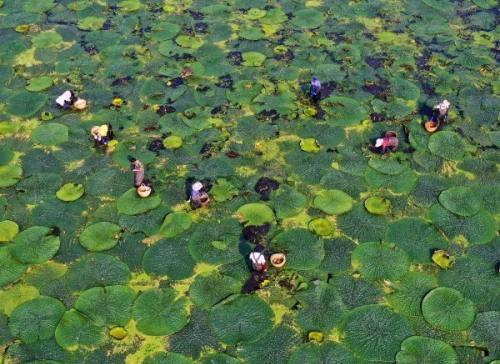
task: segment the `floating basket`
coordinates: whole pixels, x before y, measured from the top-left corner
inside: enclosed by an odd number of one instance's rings
[[[137,193],[141,198],[145,198],[149,196],[150,195],[152,191],[151,187],[145,186],[146,185],[142,185],[137,188]]]
[[[74,102],[73,107],[77,110],[85,110],[83,109],[87,108],[87,101],[85,99],[81,99],[79,98]]]
[[[285,254],[281,253],[275,253],[277,254],[272,254],[270,258],[270,261],[273,266],[277,268],[281,268],[285,265],[286,261],[286,257]]]
[[[438,127],[438,123],[437,123],[433,121],[428,121],[424,124],[426,131],[432,133],[436,131],[437,131]]]

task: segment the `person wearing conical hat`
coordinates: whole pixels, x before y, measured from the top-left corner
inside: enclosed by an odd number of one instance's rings
[[[190,201],[192,207],[196,209],[201,207],[205,207],[209,205],[208,204],[210,200],[207,192],[205,191],[203,183],[200,182],[200,181],[196,181],[198,182],[193,183],[191,188]]]

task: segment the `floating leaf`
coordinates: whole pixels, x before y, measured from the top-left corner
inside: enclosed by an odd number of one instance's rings
[[[50,228],[39,226],[33,226],[19,233],[14,240],[14,242],[10,247],[12,253],[15,258],[24,263],[35,263],[37,264],[42,263],[52,258],[57,252],[60,246],[60,240],[58,236],[52,235],[52,232]]]
[[[307,202],[306,196],[287,185],[281,184],[278,190],[271,192],[271,201],[276,212],[276,216],[280,219],[288,218],[295,216],[303,210]]]
[[[96,31],[102,29],[103,26],[106,21],[106,18],[102,17],[89,16],[79,20],[77,24],[77,27],[82,30],[91,31]]]
[[[56,192],[57,199],[58,197],[60,200],[68,202],[77,200],[78,199],[84,194],[84,188],[82,184],[68,183],[64,185]]]
[[[396,364],[418,364],[428,362],[428,363],[453,364],[459,364],[458,357],[452,346],[442,341],[426,337],[418,336],[412,336],[412,337],[405,339],[401,345],[401,351],[396,356]]]
[[[430,137],[428,147],[432,154],[436,155],[443,158],[447,160],[462,160],[465,155],[465,143],[461,137],[457,133],[450,131],[441,131],[434,134]]]
[[[190,36],[184,35],[179,35],[175,40],[178,45],[185,48],[189,48],[196,49],[200,48],[203,44],[203,40],[201,38],[197,37]]]
[[[312,138],[301,139],[300,145],[301,149],[306,152],[311,152],[315,153],[320,151],[320,147],[316,139]]]
[[[395,280],[403,276],[408,270],[410,263],[408,256],[403,250],[392,247],[386,243],[368,242],[357,246],[352,255],[352,265],[354,269],[360,271],[362,275],[368,279],[375,280],[380,279]]]
[[[390,213],[391,208],[391,204],[390,200],[381,197],[377,197],[375,196],[373,197],[369,197],[369,198],[365,200],[364,205],[367,210],[371,213],[377,215],[386,215]]]
[[[188,213],[182,212],[174,212],[167,215],[164,220],[161,226],[158,234],[166,238],[170,238],[178,235],[187,230],[191,227],[192,222],[192,218]]]
[[[127,215],[135,215],[142,214],[150,210],[157,208],[161,204],[161,200],[158,194],[154,194],[146,198],[142,198],[138,196],[135,188],[132,188],[119,197],[117,204],[118,212]]]
[[[140,0],[122,0],[124,1],[120,1],[117,5],[120,10],[121,11],[126,13],[131,12],[133,12],[142,9],[144,5],[142,4]]]
[[[33,92],[37,92],[44,91],[48,89],[53,85],[53,81],[51,77],[46,76],[43,76],[39,77],[33,78],[29,80],[29,84],[26,87],[27,90]]]
[[[241,283],[233,278],[216,274],[212,274],[208,276],[197,276],[194,281],[190,286],[189,295],[194,303],[199,307],[203,309],[209,309],[216,304],[222,301],[231,295],[238,293],[241,289]]]
[[[243,65],[250,67],[257,67],[261,66],[264,62],[266,58],[266,56],[261,53],[252,51],[250,52],[246,52],[242,53],[243,63]]]
[[[23,91],[14,94],[6,100],[7,105],[6,112],[15,116],[25,118],[30,117],[37,113],[45,104],[48,98],[45,94],[34,93],[32,92]]]
[[[292,20],[292,24],[300,28],[316,28],[320,26],[325,21],[325,17],[323,13],[317,10],[313,9],[304,9],[295,12]]]
[[[166,289],[149,289],[141,293],[134,303],[133,308],[133,317],[137,323],[137,327],[142,333],[152,336],[160,336],[169,335],[182,329],[188,322],[187,298],[183,297],[176,299],[176,295],[174,290],[168,288]]]
[[[84,349],[89,350],[97,348],[101,346],[105,343],[106,337],[105,326],[98,326],[89,319],[74,309],[71,310],[66,312],[60,321],[55,332],[55,337],[58,344],[63,348],[69,351],[75,351],[79,349]]]
[[[60,46],[63,41],[62,37],[59,33],[55,31],[49,30],[50,31],[45,31],[38,34],[32,38],[32,42],[34,47],[37,48],[47,48]]]
[[[290,229],[275,236],[272,241],[272,249],[277,252],[282,252],[286,254],[287,258],[286,268],[304,270],[316,268],[321,262],[325,254],[322,240],[307,230],[303,229]]]
[[[114,326],[112,325],[125,326],[131,318],[133,302],[135,298],[135,293],[131,288],[124,286],[109,286],[107,287],[95,287],[81,293],[74,305],[74,308],[99,325],[103,325]]]
[[[27,265],[24,264],[15,259],[11,254],[8,247],[0,247],[0,265],[2,268],[0,271],[0,287],[3,287],[15,281],[20,278],[27,269]]]
[[[163,142],[164,147],[168,149],[176,149],[180,148],[183,144],[183,141],[181,137],[175,135],[171,135],[164,139]]]
[[[453,187],[449,189],[442,192],[439,196],[439,201],[443,207],[457,215],[464,216],[471,216],[475,214],[480,210],[481,206],[481,202],[479,197],[472,188],[464,187]]]
[[[221,178],[222,179],[217,179],[210,192],[211,194],[217,202],[223,202],[229,200],[238,195],[238,189],[225,179]]]
[[[69,133],[68,129],[65,125],[56,123],[48,123],[40,126],[35,129],[32,135],[33,142],[39,144],[48,146],[61,144],[67,142],[69,138]]]
[[[328,236],[333,235],[334,231],[332,224],[329,220],[322,218],[318,218],[310,221],[308,225],[309,229],[319,236]]]
[[[25,302],[17,307],[11,314],[9,326],[12,335],[19,338],[25,343],[31,343],[42,340],[47,340],[54,336],[55,330],[65,311],[65,305],[58,300],[51,297],[40,296],[32,300]]]
[[[5,220],[0,222],[0,242],[8,242],[13,240],[18,233],[19,231],[19,226],[14,222],[9,220]]]
[[[23,3],[23,10],[27,12],[34,13],[44,13],[53,8],[57,4],[52,0],[25,0]]]
[[[315,198],[313,203],[314,207],[318,208],[328,214],[333,215],[340,215],[345,213],[351,210],[353,206],[353,199],[349,195],[342,191],[338,190],[323,190],[318,193]]]
[[[221,341],[230,345],[258,340],[269,332],[272,328],[274,315],[270,306],[261,299],[256,296],[235,295],[213,307],[210,311],[209,316],[210,325],[214,333]]]
[[[18,183],[22,176],[23,172],[22,168],[16,165],[7,165],[3,166],[0,166],[0,188],[13,186],[17,183]]]
[[[383,306],[379,305],[367,305],[355,309],[349,314],[343,325],[342,330],[345,336],[345,341],[348,347],[362,358],[369,361],[393,361],[400,348],[402,341],[414,333],[406,319]]]
[[[118,242],[120,235],[121,230],[120,226],[112,223],[106,222],[100,222],[91,225],[85,228],[81,234],[79,238],[81,243],[87,250],[95,252],[101,251],[108,250],[114,247]]]
[[[241,222],[242,222],[246,225],[262,225],[266,223],[274,223],[275,219],[274,213],[271,208],[266,205],[262,203],[252,203],[241,206],[236,212],[236,214]]]
[[[428,293],[424,298],[422,302],[422,312],[426,321],[436,328],[447,331],[461,331],[466,329],[471,326],[474,321],[475,315],[475,308],[473,303],[468,299],[464,298],[460,292],[450,288],[442,287],[438,287]]]
[[[147,274],[162,276],[167,276],[171,279],[175,280],[186,279],[192,274],[195,264],[194,258],[190,255],[188,245],[185,239],[175,238],[177,239],[169,239],[160,241],[146,251],[142,261],[142,265]],[[175,256],[175,260],[171,258]]]

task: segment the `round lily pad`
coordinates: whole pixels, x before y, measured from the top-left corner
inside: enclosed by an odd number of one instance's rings
[[[280,185],[279,189],[271,193],[271,201],[276,212],[276,216],[280,219],[291,217],[297,215],[305,207],[307,200],[306,196],[287,185]]]
[[[65,311],[65,307],[63,303],[56,299],[51,297],[40,296],[24,303],[17,307],[12,313],[10,317],[9,327],[12,335],[19,338],[25,343],[32,343],[41,340],[47,340],[53,337],[57,326]]]
[[[251,203],[242,206],[235,212],[239,220],[247,225],[262,225],[266,223],[273,223],[275,220],[274,212],[270,207],[262,203]]]
[[[252,51],[248,52],[246,52],[242,53],[243,63],[243,65],[251,67],[257,67],[261,66],[264,62],[266,58],[266,56],[261,53]]]
[[[142,265],[146,273],[159,276],[167,276],[171,279],[175,280],[186,279],[191,275],[196,262],[190,254],[187,239],[177,237],[172,239],[161,240],[147,250],[142,261]]]
[[[476,344],[482,347],[487,347],[490,353],[490,356],[494,358],[500,358],[500,343],[498,339],[500,336],[500,311],[489,311],[487,312],[482,312],[478,314],[470,332],[470,337]]]
[[[334,285],[323,282],[318,282],[320,283],[311,285],[306,289],[295,295],[301,304],[301,308],[297,313],[296,319],[299,326],[306,331],[317,331],[328,332],[340,323],[346,312],[346,308],[342,300],[340,295]]]
[[[81,234],[79,238],[81,243],[87,250],[95,252],[101,251],[108,250],[114,247],[117,243],[120,237],[121,227],[115,224],[107,222],[100,222],[91,225],[85,228]]]
[[[23,169],[19,166],[11,164],[9,165],[0,166],[0,188],[13,186],[18,183],[21,178],[23,173]]]
[[[189,240],[189,251],[195,260],[213,264],[221,264],[233,262],[241,259],[242,257],[240,250],[240,246],[239,242],[241,233],[241,226],[235,219],[226,219],[216,223],[211,221],[205,222],[197,225]]]
[[[457,215],[464,216],[471,216],[475,214],[480,210],[481,206],[481,202],[480,198],[476,192],[472,189],[468,187],[461,187],[453,187],[446,190],[442,192],[439,196],[439,201],[443,207]]]
[[[266,10],[264,10],[256,8],[250,8],[245,15],[246,18],[250,20],[256,20],[261,18],[265,16],[266,14]]]
[[[81,293],[74,305],[74,308],[99,325],[118,326],[125,326],[131,318],[132,311],[132,307],[135,297],[135,292],[129,287],[116,285],[118,286],[98,287],[92,288]]]
[[[330,215],[340,215],[345,213],[351,210],[353,206],[353,199],[349,195],[342,191],[338,190],[323,190],[318,193],[315,198],[313,202],[314,207],[315,207]]]
[[[23,3],[23,10],[30,13],[44,13],[56,6],[56,3],[52,0],[25,0]]]
[[[187,230],[191,227],[192,221],[191,215],[187,213],[183,212],[174,212],[167,215],[163,221],[158,234],[166,238],[170,238],[178,235]]]
[[[0,242],[8,242],[13,240],[18,233],[19,231],[19,226],[14,222],[9,220],[5,220],[0,222]]]
[[[141,293],[134,303],[133,308],[133,317],[136,321],[137,327],[142,333],[152,336],[160,336],[169,335],[182,329],[188,322],[188,301],[185,297],[177,298],[174,290],[169,288],[163,289],[158,289],[149,289]]]
[[[216,304],[233,294],[238,293],[241,289],[241,283],[233,278],[215,273],[207,276],[197,276],[191,285],[189,291],[189,295],[194,304],[203,309],[209,309]]]
[[[428,293],[424,298],[422,302],[422,312],[426,321],[436,328],[446,331],[461,331],[466,329],[471,326],[474,321],[475,315],[475,308],[473,302],[468,299],[463,297],[461,293],[455,289],[443,287],[438,287]]]
[[[307,152],[311,152],[315,153],[320,151],[320,146],[317,140],[313,138],[305,138],[307,139],[302,139],[300,142],[300,146],[303,151]]]
[[[441,131],[434,134],[430,137],[428,147],[432,154],[436,155],[443,158],[447,160],[462,160],[465,155],[465,143],[463,139],[456,132],[448,131]]]
[[[23,92],[16,93],[7,99],[6,103],[7,105],[6,112],[12,115],[24,118],[30,117],[37,113],[44,106],[48,99],[47,95],[43,94],[30,92],[26,91],[21,91]]]
[[[358,270],[365,278],[373,280],[382,279],[395,280],[403,276],[409,270],[410,262],[408,255],[402,250],[397,247],[394,247],[386,243],[368,242],[357,246],[353,252],[351,261],[353,269]]]
[[[121,12],[123,12],[127,13],[136,11],[143,8],[144,6],[140,0],[121,0],[117,5]]]
[[[15,259],[11,254],[8,247],[0,247],[0,265],[2,268],[0,271],[0,287],[4,287],[8,284],[13,282],[20,278],[27,269],[27,265],[24,264]]]
[[[395,244],[406,252],[413,261],[420,263],[431,263],[431,251],[435,249],[447,249],[448,243],[444,237],[437,230],[434,226],[419,218],[409,217],[392,222],[386,231],[385,240],[389,243]]]
[[[311,364],[356,364],[360,362],[352,353],[343,346],[334,342],[326,342],[326,343],[319,345],[313,343],[309,343],[298,346],[291,355],[287,364],[302,364],[306,363]]]
[[[163,140],[163,144],[166,149],[177,149],[181,147],[183,143],[183,141],[181,137],[174,135],[170,135],[172,136],[169,136]]]
[[[413,331],[405,318],[380,305],[367,305],[355,309],[350,313],[343,325],[342,330],[345,336],[345,342],[349,348],[363,359],[370,361],[385,361],[389,362],[393,361],[404,339],[413,335]]]
[[[497,229],[497,225],[493,216],[485,210],[480,210],[477,214],[468,217],[464,217],[456,215],[437,204],[431,207],[430,212],[430,216],[434,224],[444,231],[445,234],[451,239],[461,235],[468,239],[470,244],[483,244],[492,240],[495,236]]]
[[[308,225],[309,230],[320,236],[329,236],[333,234],[334,233],[334,229],[332,223],[328,220],[324,218],[318,218],[311,220]]]
[[[438,286],[437,279],[433,276],[425,273],[415,272],[409,272],[399,280],[394,286],[394,292],[387,296],[387,300],[392,308],[398,312],[408,316],[419,316],[422,314],[421,309],[421,302],[424,296],[432,289]]]
[[[146,198],[142,198],[138,196],[135,188],[132,188],[119,197],[117,204],[118,212],[127,215],[136,215],[144,213],[148,211],[157,208],[161,204],[161,200],[158,194],[154,194]]]
[[[256,296],[235,295],[218,304],[211,309],[209,315],[209,323],[215,335],[223,342],[230,345],[258,340],[265,335],[272,329],[274,314],[270,306],[261,299]]]
[[[32,135],[32,139],[34,143],[45,145],[56,145],[64,143],[69,140],[68,132],[69,134],[68,128],[64,125],[56,123],[47,123],[49,124],[44,124],[35,129]]]
[[[50,259],[58,252],[60,245],[60,240],[58,236],[52,235],[52,232],[50,228],[39,226],[35,226],[27,229],[18,234],[10,248],[13,255],[16,259],[23,263],[36,264],[42,263]]]
[[[176,43],[180,46],[186,48],[198,49],[199,48],[203,45],[203,40],[201,39],[202,38],[185,35],[179,35],[175,40]]]
[[[149,356],[145,358],[142,364],[194,364],[194,361],[192,359],[177,353],[171,352],[166,353],[162,352],[158,352]]]
[[[365,200],[364,204],[367,211],[373,214],[378,215],[386,215],[390,213],[391,208],[391,204],[390,200],[381,197],[373,196]]]
[[[424,363],[447,364],[459,364],[458,357],[452,346],[442,341],[426,337],[418,336],[413,336],[404,340],[401,346],[401,351],[396,354],[396,364],[419,364]]]
[[[33,78],[29,80],[29,83],[26,87],[27,90],[33,92],[37,92],[44,91],[48,89],[53,85],[53,81],[51,77],[47,76],[43,76],[39,77]]]
[[[44,31],[39,33],[32,38],[32,43],[35,48],[45,48],[56,47],[60,46],[63,41],[62,37],[58,32],[51,30],[47,30],[49,31]]]
[[[70,201],[74,201],[80,198],[84,193],[84,188],[82,184],[70,183],[66,183],[68,184],[63,185],[56,193],[57,198],[63,201],[70,202]]]
[[[105,327],[96,325],[94,322],[74,309],[68,310],[70,311],[65,312],[56,329],[55,336],[57,343],[66,350],[71,351],[75,351],[79,349],[95,350],[104,344],[107,336]]]
[[[399,175],[408,168],[408,166],[395,159],[379,158],[373,158],[368,161],[368,165],[372,168],[381,173],[391,175]]]
[[[325,254],[322,240],[307,230],[303,229],[290,229],[275,236],[272,241],[272,247],[274,251],[285,253],[287,258],[286,269],[297,269],[302,270],[313,269],[319,266]]]
[[[217,202],[223,202],[229,200],[238,195],[238,189],[225,179],[221,178],[216,181],[211,190],[211,194]]]
[[[106,20],[106,18],[102,17],[91,16],[80,19],[77,24],[77,27],[82,30],[93,31],[100,30],[103,26]]]
[[[304,9],[298,11],[294,13],[294,17],[291,23],[295,26],[301,28],[316,28],[320,26],[325,21],[325,17],[323,13],[317,10],[313,9]]]

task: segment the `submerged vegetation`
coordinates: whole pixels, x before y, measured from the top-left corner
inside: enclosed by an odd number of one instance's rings
[[[500,106],[498,6],[495,0],[246,1],[164,0],[0,0],[0,363],[251,364],[481,363],[500,364],[500,240],[498,236],[500,189],[498,174],[500,134],[498,127]],[[254,278],[248,258],[256,244],[277,255],[268,271]],[[436,105],[446,98],[451,104],[447,123],[435,132],[427,123]],[[372,152],[378,137],[399,138],[386,154]],[[188,201],[195,180],[206,198],[194,210]],[[308,94],[312,76],[322,83],[311,99]],[[142,199],[134,187],[145,189]]]

